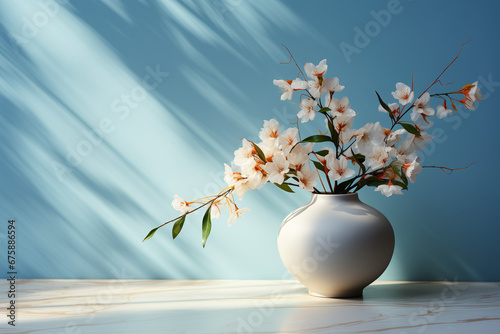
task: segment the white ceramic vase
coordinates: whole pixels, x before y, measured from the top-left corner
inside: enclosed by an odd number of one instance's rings
[[[394,250],[394,233],[392,227],[386,217],[378,211],[360,201],[356,192],[349,194],[313,194],[310,202],[294,211],[283,220],[278,237],[278,247],[280,255],[285,266],[292,275],[309,289],[309,293],[314,296],[343,298],[361,296],[364,288],[380,276],[388,266]]]

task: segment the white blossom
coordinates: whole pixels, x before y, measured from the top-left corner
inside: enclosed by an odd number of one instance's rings
[[[304,69],[306,73],[307,76],[317,82],[320,80],[318,78],[323,76],[326,72],[328,68],[328,65],[326,64],[327,60],[323,59],[318,65],[314,65],[313,63],[307,63],[304,65]]]
[[[420,158],[416,155],[413,160],[409,163],[407,163],[403,164],[405,175],[413,184],[415,181],[415,176],[420,173],[423,169],[421,165],[420,164]]]
[[[333,116],[338,116],[342,115],[351,117],[356,115],[355,111],[349,107],[351,107],[351,106],[347,97],[344,96],[342,99],[330,98],[328,94],[326,97],[326,104],[331,110],[332,117]]]
[[[248,182],[248,179],[244,178],[237,181],[234,185],[234,190],[239,199],[241,200],[246,192],[249,190],[250,190],[250,186]]]
[[[182,198],[176,194],[175,196],[174,194],[174,199],[171,204],[174,209],[178,211],[180,211],[181,214],[185,214],[190,212],[194,210],[194,208],[189,206],[189,204]]]
[[[250,211],[250,209],[248,208],[240,208],[242,209],[236,208],[236,210],[230,214],[229,218],[228,219],[228,226],[231,226],[234,222],[237,219],[241,218],[243,213],[246,212]]]
[[[219,205],[221,205],[221,203],[213,203],[210,208],[210,216],[215,219],[220,217],[221,213],[221,211]]]
[[[284,154],[288,154],[291,149],[298,143],[298,133],[299,133],[298,129],[294,127],[295,128],[289,128],[283,132],[282,133],[279,138],[279,141],[281,149],[286,153]]]
[[[281,152],[277,152],[273,157],[272,162],[269,162],[264,165],[263,168],[268,175],[268,181],[273,183],[282,184],[284,181],[285,174],[289,172],[289,163],[286,159],[285,155]]]
[[[355,135],[356,139],[354,146],[354,149],[358,152],[362,154],[365,154],[366,152],[370,152],[373,145],[372,142],[371,133],[370,131],[374,124],[372,123],[368,123],[363,126],[363,127],[359,129],[354,132],[354,137]]]
[[[319,98],[321,96],[322,84],[316,81],[308,81],[309,88],[308,90],[311,95],[315,98]]]
[[[297,115],[301,120],[302,124],[310,120],[314,120],[314,119],[316,115],[316,110],[313,109],[317,106],[317,102],[315,99],[307,98],[306,99],[302,99],[300,105],[301,109]]]
[[[294,90],[300,90],[307,89],[308,85],[307,82],[303,81],[302,80],[297,78],[298,79],[292,80],[273,80],[273,84],[279,87],[282,91],[281,100],[291,100],[293,95]]]
[[[254,147],[252,143],[245,139],[243,139],[242,142],[242,147],[235,151],[234,154],[234,164],[238,166],[242,166],[250,163],[251,165],[253,161],[255,161],[254,157],[253,157],[256,152]]]
[[[266,161],[273,158],[273,157],[276,153],[281,151],[281,147],[279,144],[279,139],[268,139],[268,140],[258,143],[257,146],[261,149],[264,154]]]
[[[305,145],[301,144],[297,144],[296,147],[295,145],[288,155],[287,158],[291,167],[297,170],[302,165],[309,160],[309,153],[311,153],[313,149],[314,143],[309,143]]]
[[[367,123],[361,128],[355,131],[354,135],[356,139],[354,146],[355,151],[364,155],[370,154],[372,150],[373,146],[380,145],[382,144],[386,136],[385,134],[385,130],[378,121],[376,124],[371,123]]]
[[[475,110],[475,105],[474,101],[471,100],[467,98],[463,98],[465,99],[458,101],[460,102],[469,110]]]
[[[241,173],[235,173],[229,165],[225,164],[224,163],[225,168],[224,175],[224,180],[228,185],[229,186],[234,186],[234,184],[238,181],[241,176]]]
[[[408,134],[407,138],[404,140],[406,140],[410,141],[412,149],[412,150],[417,151],[423,150],[427,145],[434,137],[426,132],[424,131],[420,131],[420,136],[416,136],[412,134]]]
[[[472,84],[465,85],[459,92],[463,92],[464,96],[469,100],[472,102],[480,101],[483,97],[481,92],[479,88],[478,87],[478,81],[477,81]]]
[[[396,84],[396,91],[392,92],[393,98],[398,99],[400,104],[404,106],[412,102],[414,97],[414,93],[409,86],[406,85],[400,82]]]
[[[299,170],[297,172],[297,177],[299,181],[299,187],[300,187],[310,192],[314,191],[314,187],[317,183],[317,172],[309,167],[308,166],[304,166]]]
[[[341,116],[336,116],[333,121],[333,125],[335,129],[339,135],[339,139],[340,143],[345,144],[349,142],[354,134],[354,130],[352,128],[351,129],[354,118],[355,117],[349,116],[339,115]],[[327,121],[326,118],[325,121]]]
[[[415,101],[411,116],[412,121],[415,122],[419,119],[421,115],[425,117],[423,118],[430,116],[434,116],[434,109],[430,106],[426,105],[429,103],[430,98],[430,94],[427,92]]]
[[[392,185],[394,184],[390,183],[386,185],[381,185],[376,188],[375,191],[379,191],[384,195],[387,197],[389,197],[394,194],[400,195],[404,194],[402,192],[402,187],[397,185]]]
[[[439,119],[441,119],[447,116],[452,114],[453,112],[452,110],[448,109],[447,109],[445,105],[440,105],[437,107],[436,116]]]
[[[278,141],[278,139],[281,133],[280,132],[280,126],[278,121],[274,119],[270,119],[272,120],[264,120],[264,124],[259,134],[259,138],[263,141],[270,140]]]
[[[342,156],[338,159],[333,155],[327,157],[327,167],[329,171],[327,175],[335,181],[336,181],[351,177],[355,175],[355,170],[348,168],[348,160]]]
[[[309,86],[309,93],[314,97],[320,97],[322,93],[326,93],[330,87],[334,89],[338,85],[338,78],[337,81],[337,85],[335,85],[335,81],[325,80],[324,77],[328,68],[326,64],[326,59],[323,59],[317,66],[312,63],[305,63],[304,68],[306,74],[309,78],[314,79],[307,82]],[[327,88],[326,86],[330,86]]]
[[[386,138],[387,138],[387,144],[388,146],[392,146],[397,142],[398,142],[401,140],[401,136],[407,133],[408,132],[404,129],[400,129],[396,130],[390,131]]]
[[[373,170],[376,170],[381,168],[385,166],[389,158],[388,149],[388,148],[383,145],[375,145],[370,153],[366,155],[365,166],[369,167]]]
[[[339,79],[336,77],[332,78],[324,78],[323,80],[323,84],[320,90],[321,95],[322,94],[329,94],[326,96],[329,96],[337,92],[344,90],[345,86],[340,85],[339,83]]]
[[[241,173],[237,172],[233,172],[232,168],[226,164],[224,164],[225,166],[225,172],[224,181],[229,185],[227,186],[233,187],[234,190],[236,194],[240,199],[241,200],[246,191],[250,190],[250,185],[248,184],[248,180],[245,176],[244,178]]]
[[[248,185],[251,189],[260,189],[267,181],[265,172],[262,167],[262,164],[256,162],[252,164],[246,164],[241,166],[242,174],[247,179]]]

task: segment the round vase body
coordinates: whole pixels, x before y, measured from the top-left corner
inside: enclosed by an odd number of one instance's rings
[[[281,258],[285,266],[294,277],[308,288],[311,295],[322,297],[334,297],[341,298],[361,296],[364,288],[380,276],[388,266],[394,250],[394,233],[392,227],[386,217],[378,211],[360,201],[356,192],[351,194],[313,194],[310,202],[294,211],[286,217],[281,225],[278,237],[278,247]]]

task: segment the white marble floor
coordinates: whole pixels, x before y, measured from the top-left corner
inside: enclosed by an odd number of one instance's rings
[[[7,324],[8,318],[1,316],[0,333],[167,333],[171,334],[254,333],[487,333],[500,334],[500,283],[422,283],[378,282],[366,288],[362,298],[350,299],[328,299],[309,296],[302,285],[293,281],[155,280],[19,280],[17,284],[16,317],[15,328]],[[7,282],[3,279],[0,285],[2,314],[7,304]]]

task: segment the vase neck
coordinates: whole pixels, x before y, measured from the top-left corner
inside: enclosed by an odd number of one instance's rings
[[[336,203],[345,202],[343,203],[352,202],[358,202],[360,201],[357,193],[341,194],[316,194],[312,194],[311,202],[326,203]]]

